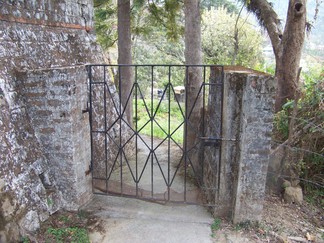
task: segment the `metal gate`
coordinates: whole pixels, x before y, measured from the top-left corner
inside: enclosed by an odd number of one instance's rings
[[[91,149],[91,165],[93,192],[99,194],[124,196],[163,202],[169,201],[173,202],[204,203],[203,191],[209,189],[205,184],[205,150],[210,147],[215,148],[220,162],[221,152],[220,147],[223,93],[223,67],[211,65],[88,65],[89,83],[89,102]],[[221,74],[217,80],[213,79],[210,74],[216,68]],[[211,92],[218,95],[220,99],[212,99]],[[214,124],[215,129],[208,129],[209,124]],[[125,81],[131,84],[124,88]],[[123,74],[128,72],[127,81]],[[211,116],[214,121],[208,122]],[[122,94],[126,89],[127,95]]]

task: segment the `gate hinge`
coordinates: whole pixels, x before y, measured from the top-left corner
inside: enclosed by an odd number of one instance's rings
[[[83,109],[82,112],[83,114],[89,112],[90,112],[89,103],[88,101],[87,104],[86,109]]]

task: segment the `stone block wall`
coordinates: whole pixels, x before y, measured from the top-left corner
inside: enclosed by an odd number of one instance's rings
[[[14,0],[0,2],[0,127],[0,242],[17,242],[20,235],[29,234],[38,228],[41,221],[46,220],[49,215],[61,208],[74,209],[91,197],[90,176],[85,175],[90,161],[89,138],[88,114],[81,111],[86,108],[87,96],[87,72],[85,67],[87,63],[103,63],[100,47],[95,42],[95,36],[92,30],[93,5],[92,0]]]
[[[21,88],[26,104],[26,110],[29,115],[37,137],[41,144],[43,152],[50,164],[54,176],[57,180],[57,187],[63,193],[64,201],[63,206],[67,209],[77,209],[79,205],[88,201],[91,194],[91,186],[89,178],[86,177],[85,172],[89,169],[90,163],[90,149],[89,118],[87,113],[81,111],[86,109],[88,100],[88,93],[87,74],[85,66],[73,66],[75,67],[37,70],[23,73],[19,76]]]
[[[205,180],[206,188],[212,188],[207,191],[208,198],[215,206],[212,211],[215,215],[226,216],[232,219],[234,223],[242,222],[247,220],[256,221],[261,219],[262,203],[264,195],[270,149],[271,134],[272,130],[273,109],[276,81],[273,77],[266,74],[257,72],[249,69],[237,67],[225,67],[224,74],[217,67],[211,71],[211,82],[218,83],[215,87],[215,91],[210,93],[209,102],[217,105],[209,106],[208,114],[208,125],[209,129],[208,133],[221,138],[218,146],[212,147],[205,150]],[[222,75],[224,75],[223,86],[219,83]]]
[[[80,29],[87,27],[91,29],[93,25],[93,14],[92,1],[90,0],[16,0],[10,1],[0,1],[1,8],[0,11],[0,20],[4,21],[30,24],[57,27],[66,27]]]
[[[39,142],[35,136],[34,130],[26,110],[26,106],[15,89],[9,91],[3,88],[4,79],[0,78],[0,106],[1,110],[0,117],[0,198],[0,242],[18,242],[20,234],[26,234],[31,231],[35,230],[40,226],[40,222],[46,220],[49,214],[56,212],[61,206],[62,198],[61,192],[57,189],[55,179],[47,159],[44,155]]]

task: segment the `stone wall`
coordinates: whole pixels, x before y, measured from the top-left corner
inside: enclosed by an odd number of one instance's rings
[[[215,105],[209,106],[208,130],[207,133],[219,138],[219,142],[216,146],[205,149],[205,181],[208,200],[216,206],[212,209],[214,214],[220,216],[226,216],[232,219],[236,223],[249,220],[256,221],[261,219],[262,203],[265,191],[265,186],[269,157],[272,126],[274,97],[276,80],[272,77],[266,74],[257,72],[249,69],[237,67],[225,67],[224,74],[217,68],[213,69],[211,73],[211,83],[216,83],[209,96],[209,103]],[[224,75],[223,86],[221,83],[221,76]]]
[[[85,29],[88,31],[93,27],[93,6],[92,0],[12,0],[10,1],[1,1],[0,20],[10,23],[28,24],[33,25],[52,27],[61,27],[79,29]]]
[[[90,158],[90,150],[85,148],[89,145],[88,114],[81,111],[86,108],[87,96],[87,72],[84,64],[103,62],[101,51],[95,41],[95,36],[92,30],[92,19],[93,9],[92,0],[14,0],[12,1],[0,1],[0,102],[1,109],[0,123],[0,242],[13,242],[18,240],[20,234],[28,234],[38,228],[40,222],[46,220],[50,214],[61,208],[75,209],[91,197],[90,176],[85,176],[85,171],[89,168]]]
[[[88,99],[87,80],[87,74],[85,66],[73,66],[75,67],[37,70],[24,73],[20,73],[18,82],[21,87],[22,94],[26,103],[26,110],[29,115],[37,137],[42,146],[42,151],[50,163],[52,172],[57,181],[58,189],[63,192],[63,197],[65,201],[63,205],[65,209],[77,209],[79,205],[88,201],[91,194],[91,184],[89,178],[85,177],[85,172],[89,169],[90,163],[90,143],[88,114],[81,112],[86,109]]]

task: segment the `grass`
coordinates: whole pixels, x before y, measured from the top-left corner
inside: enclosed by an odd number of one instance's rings
[[[214,221],[211,226],[212,231],[215,231],[220,229],[221,223],[221,219],[217,218],[215,218]]]
[[[45,240],[52,243],[54,239],[56,243],[64,242],[87,243],[90,243],[89,237],[86,229],[77,227],[73,227],[53,228],[51,227],[46,230],[47,240]]]
[[[42,224],[36,236],[36,242],[55,243],[63,243],[67,242],[74,243],[90,243],[88,232],[89,226],[94,224],[97,220],[95,218],[91,218],[84,212],[73,212],[61,211],[63,212],[58,212],[50,216],[50,218]],[[23,237],[20,241],[24,243],[33,242],[28,237]]]
[[[31,242],[28,237],[22,237],[20,242],[23,243],[30,243]]]
[[[216,217],[211,225],[212,234],[210,236],[213,238],[217,237],[216,236],[216,235],[215,231],[219,230],[221,227],[221,219],[217,218]]]
[[[137,130],[141,133],[139,134],[152,135],[153,133],[153,137],[164,139],[168,136],[172,137],[176,142],[181,143],[183,142],[183,124],[184,118],[182,112],[184,112],[184,108],[182,104],[179,106],[177,102],[173,101],[163,100],[160,104],[158,99],[152,101],[148,99],[145,100],[139,99],[137,101],[137,107],[134,100],[134,113],[137,109],[137,119],[135,118],[134,124],[137,124]]]

